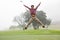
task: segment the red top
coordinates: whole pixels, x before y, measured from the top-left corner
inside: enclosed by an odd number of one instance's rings
[[[34,8],[29,8],[28,6],[24,5],[24,6],[30,10],[31,15],[36,15],[36,11],[40,4],[40,2],[37,7],[33,9]]]

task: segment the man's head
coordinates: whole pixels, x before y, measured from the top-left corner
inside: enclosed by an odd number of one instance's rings
[[[31,8],[34,8],[34,5],[31,5]]]

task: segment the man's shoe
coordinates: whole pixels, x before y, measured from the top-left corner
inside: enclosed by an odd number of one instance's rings
[[[25,30],[28,28],[26,27],[24,28],[22,29]]]
[[[45,26],[41,26],[44,28],[45,28]]]

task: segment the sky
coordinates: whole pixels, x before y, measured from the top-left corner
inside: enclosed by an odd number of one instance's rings
[[[60,21],[60,17],[59,19],[60,15],[60,0],[0,0],[0,30],[8,30],[9,27],[14,24],[13,20],[15,16],[19,16],[27,10],[29,10],[23,6],[23,4],[28,5],[26,6],[30,7],[30,5],[34,4],[36,8],[36,6],[40,3],[38,2],[41,2],[41,4],[37,10],[39,11],[42,10],[45,12],[46,12],[47,18],[53,19],[52,20],[52,22]],[[22,1],[23,1],[23,3],[19,2]]]

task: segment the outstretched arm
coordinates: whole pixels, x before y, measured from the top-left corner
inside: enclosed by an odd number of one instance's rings
[[[28,6],[24,5],[26,8],[30,9]]]
[[[40,6],[41,2],[40,2],[35,9],[36,9]]]

